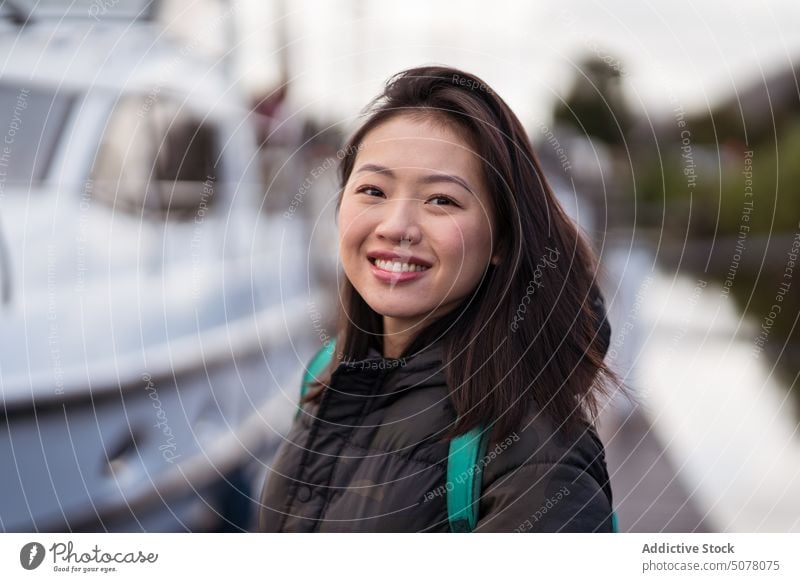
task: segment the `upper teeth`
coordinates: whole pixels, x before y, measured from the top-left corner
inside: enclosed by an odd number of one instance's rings
[[[375,263],[380,269],[392,272],[407,272],[412,271],[414,272],[426,270],[428,268],[423,266],[414,264],[387,260],[376,259]]]

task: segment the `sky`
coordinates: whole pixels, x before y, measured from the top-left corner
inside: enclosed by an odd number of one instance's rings
[[[277,81],[278,48],[286,49],[292,77],[290,99],[294,109],[330,122],[347,122],[376,94],[387,77],[399,70],[425,63],[444,63],[465,69],[488,81],[528,125],[548,122],[554,103],[566,95],[583,56],[594,54],[612,62],[622,71],[625,94],[632,104],[654,116],[665,115],[678,103],[689,111],[704,109],[771,74],[789,67],[800,55],[800,4],[794,0],[735,2],[716,0],[695,1],[563,0],[558,2],[409,0],[404,2],[344,0],[300,0],[284,1],[242,0],[238,23],[242,41],[238,48],[242,82],[251,90],[268,87]]]

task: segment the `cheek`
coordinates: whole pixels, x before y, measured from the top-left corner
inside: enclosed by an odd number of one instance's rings
[[[463,229],[462,225],[448,218],[443,219],[427,222],[422,225],[424,245],[433,252],[440,267],[447,269],[453,268],[457,269],[460,262],[464,260],[467,249],[465,237],[467,233]]]
[[[358,245],[363,227],[364,220],[360,221],[357,218],[357,214],[351,204],[344,201],[340,208],[338,219],[339,241],[340,251],[343,251],[343,257],[345,252],[352,249],[353,245]]]
[[[482,214],[473,226],[472,235],[467,244],[471,247],[472,255],[487,263],[490,260],[492,253],[496,251],[493,247],[493,226],[489,218]]]
[[[437,245],[442,256],[446,256],[450,260],[462,264],[461,269],[467,269],[469,264],[479,264],[490,257],[491,251],[491,237],[489,227],[484,219],[475,218],[471,220],[450,224],[448,229],[441,229],[437,234]]]

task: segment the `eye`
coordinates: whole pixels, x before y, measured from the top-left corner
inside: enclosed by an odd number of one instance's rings
[[[370,197],[381,196],[385,194],[378,188],[371,186],[362,186],[355,191],[358,193],[364,193]]]
[[[433,203],[434,206],[452,205],[458,207],[459,205],[451,198],[447,196],[441,195],[437,195],[432,197],[427,201]]]

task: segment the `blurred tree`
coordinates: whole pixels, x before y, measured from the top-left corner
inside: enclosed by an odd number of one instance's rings
[[[595,57],[591,57],[584,60],[579,67],[579,72],[567,97],[557,105],[554,115],[556,122],[576,127],[579,132],[591,138],[597,138],[610,145],[622,145],[625,132],[629,130],[631,125],[631,114],[622,94],[620,83],[620,68],[615,59]]]

